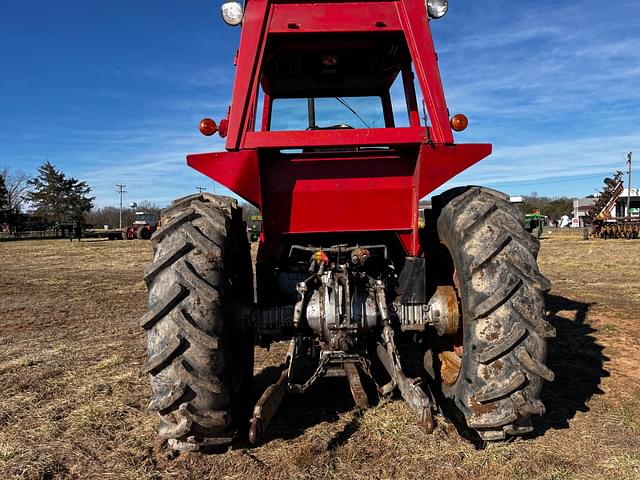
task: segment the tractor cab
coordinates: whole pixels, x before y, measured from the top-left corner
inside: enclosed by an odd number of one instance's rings
[[[207,118],[199,126],[203,135],[219,134],[226,139],[226,151],[188,155],[188,164],[268,213],[258,251],[259,264],[288,260],[282,256],[295,244],[332,244],[343,243],[347,234],[350,244],[365,244],[372,241],[388,243],[405,255],[414,256],[420,252],[417,205],[420,199],[460,172],[491,153],[491,144],[455,144],[453,132],[463,131],[469,123],[464,115],[450,115],[447,108],[428,18],[436,18],[423,0],[385,0],[366,2],[320,2],[312,4],[261,0],[252,0],[243,7],[233,7],[242,26],[232,101],[228,116],[217,123]],[[376,215],[362,215],[376,205]]]
[[[154,228],[157,227],[158,219],[158,214],[141,211],[137,211],[135,214],[133,225],[148,225]]]
[[[335,35],[326,33],[310,35],[300,41],[290,37],[275,37],[269,42],[262,70],[258,106],[258,130],[263,131],[296,131],[368,129],[419,126],[421,121],[417,104],[413,76],[411,58],[403,35],[380,32],[365,32]]]

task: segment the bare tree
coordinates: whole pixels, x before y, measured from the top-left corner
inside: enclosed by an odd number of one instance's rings
[[[2,228],[2,224],[6,221],[9,215],[8,200],[8,195],[6,187],[4,178],[2,174],[0,174],[0,229]]]
[[[5,166],[0,172],[0,176],[4,177],[4,182],[7,190],[8,208],[12,213],[17,214],[21,213],[25,202],[25,196],[29,189],[28,182],[30,178],[28,174],[20,170],[13,171]]]
[[[119,224],[119,208],[111,206],[105,206],[107,207],[95,208],[92,211],[85,215],[85,222],[90,225],[96,228],[102,228],[105,224],[112,228],[117,228]],[[122,218],[123,226],[132,225],[134,218],[134,212],[130,209],[123,210]]]
[[[99,208],[95,208],[85,215],[85,222],[100,229],[104,225],[109,225],[113,227],[117,227],[119,222],[119,208],[111,206],[107,206]],[[136,203],[136,208],[124,208],[122,214],[122,221],[123,227],[132,225],[135,219],[135,212],[140,211],[157,214],[163,209],[157,204],[148,200],[144,200]]]
[[[158,214],[163,209],[159,205],[151,201],[145,200],[141,201],[137,203],[136,211],[143,211],[147,213],[151,213]]]
[[[253,205],[246,202],[241,202],[240,204],[242,208],[243,215],[243,219],[246,223],[247,222],[249,221],[251,216],[257,215],[261,214],[258,208]]]
[[[535,210],[539,210],[541,214],[548,216],[552,220],[559,220],[562,216],[567,214],[571,215],[573,207],[573,200],[566,197],[558,197],[554,198],[539,196],[535,191],[529,195],[524,197],[523,207],[524,213],[531,213]]]

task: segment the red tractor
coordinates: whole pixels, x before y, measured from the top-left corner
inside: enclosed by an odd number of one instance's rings
[[[132,225],[124,228],[122,235],[125,240],[135,240],[133,239],[149,240],[158,227],[158,217],[155,213],[151,213],[142,211],[135,212],[135,218]]]
[[[456,188],[433,198],[433,207],[419,220],[419,200],[492,152],[489,144],[456,144],[453,132],[466,129],[466,116],[448,114],[429,22],[446,14],[447,0],[397,0],[293,2],[280,0],[249,0],[243,5],[231,1],[222,6],[223,19],[230,25],[242,24],[232,102],[226,118],[217,123],[207,118],[199,124],[202,134],[226,136],[226,151],[187,156],[188,164],[259,208],[265,217],[254,273],[242,213],[235,198],[201,194],[177,200],[161,214],[162,226],[153,239],[154,260],[144,273],[149,292],[149,308],[140,323],[148,333],[148,364],[153,396],[149,409],[160,414],[159,432],[171,448],[189,452],[229,446],[236,436],[248,432],[250,442],[257,443],[286,395],[303,394],[326,377],[344,377],[359,408],[399,390],[427,431],[434,428],[434,413],[443,413],[485,442],[532,432],[531,416],[545,412],[539,396],[543,381],[555,377],[545,363],[547,338],[556,334],[545,318],[544,295],[550,285],[537,268],[538,241],[524,230],[520,210],[502,193],[479,187]],[[280,378],[251,406],[254,347],[288,339],[289,347]]]

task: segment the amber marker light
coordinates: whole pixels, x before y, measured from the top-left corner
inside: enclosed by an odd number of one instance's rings
[[[211,136],[215,134],[218,130],[218,128],[215,121],[209,118],[205,118],[200,121],[199,125],[199,129],[201,133],[205,136]]]
[[[467,117],[463,114],[457,114],[452,117],[450,122],[451,128],[457,132],[464,131],[468,126],[469,122]]]

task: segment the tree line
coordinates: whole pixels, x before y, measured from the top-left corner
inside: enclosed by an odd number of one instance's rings
[[[51,162],[47,161],[39,167],[37,175],[32,178],[23,172],[12,172],[5,167],[0,175],[0,223],[13,232],[30,229],[41,230],[63,224],[75,224],[82,223],[86,213],[92,210],[95,197],[90,196],[91,189],[86,182],[73,177],[68,177],[54,166]],[[33,215],[26,216],[22,210],[27,202],[34,210]]]
[[[120,220],[120,211],[119,207],[109,206],[93,209],[85,215],[85,223],[101,229],[104,225],[108,225],[114,228],[118,228]],[[124,227],[133,223],[135,219],[135,215],[136,211],[142,211],[149,213],[159,214],[162,208],[155,203],[148,201],[140,201],[135,208],[123,208],[122,213],[122,226]]]
[[[47,161],[38,168],[36,177],[31,177],[22,171],[12,171],[6,167],[0,171],[0,230],[8,230],[14,233],[26,230],[44,230],[51,227],[58,228],[62,225],[102,226],[106,224],[117,227],[119,223],[119,209],[114,207],[93,208],[95,197],[91,195],[91,188],[86,182],[69,176]],[[161,209],[151,202],[140,202],[136,209],[155,213]],[[123,209],[122,226],[131,225],[135,213],[132,209]],[[29,216],[25,214],[24,210],[27,203],[33,211]]]
[[[39,230],[63,224],[86,224],[100,228],[104,225],[118,227],[120,220],[120,208],[110,206],[94,209],[95,197],[91,196],[91,189],[87,183],[73,177],[68,177],[48,161],[39,167],[37,175],[32,178],[24,172],[11,172],[7,167],[0,171],[0,226],[8,226],[12,231],[32,229]],[[523,197],[523,213],[531,213],[536,209],[553,220],[558,220],[564,215],[571,215],[573,204],[572,199],[566,197],[552,198],[540,196],[535,192]],[[144,211],[148,213],[158,213],[161,209],[157,204],[142,200],[134,209],[125,208],[122,212],[122,226],[130,225],[134,221],[135,211]],[[245,220],[259,212],[254,206],[242,203]],[[28,216],[23,213],[26,202],[35,209],[33,215]]]
[[[572,216],[573,206],[573,200],[567,197],[549,198],[551,197],[540,196],[535,192],[523,197],[523,207],[524,213],[531,213],[535,210],[539,210],[542,215],[548,216],[551,220],[556,221],[560,220],[563,215]]]

